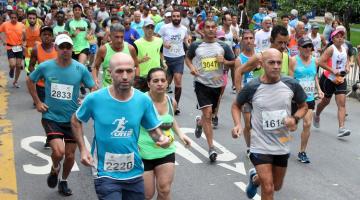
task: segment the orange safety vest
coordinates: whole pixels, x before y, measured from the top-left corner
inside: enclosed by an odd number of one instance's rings
[[[57,50],[56,52],[54,45],[52,48],[50,52],[44,50],[40,42],[36,44],[37,54],[37,60],[38,64],[42,63],[43,62],[51,59],[55,59],[57,56]],[[38,81],[37,85],[41,87],[45,87],[45,84],[43,79],[42,79]]]

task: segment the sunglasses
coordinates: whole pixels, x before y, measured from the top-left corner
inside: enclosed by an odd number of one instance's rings
[[[146,26],[147,29],[154,29],[156,27],[149,25],[151,26]]]
[[[61,44],[57,47],[61,50],[68,50],[72,49],[72,45],[68,43],[64,43],[62,44]]]

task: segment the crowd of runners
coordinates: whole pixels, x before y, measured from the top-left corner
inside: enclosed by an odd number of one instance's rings
[[[319,33],[320,24],[310,23],[306,16],[300,16],[295,8],[287,15],[278,16],[272,8],[261,8],[251,17],[242,3],[232,8],[223,7],[217,8],[206,3],[191,8],[187,3],[174,2],[168,3],[154,1],[121,1],[77,0],[65,1],[23,0],[16,2],[9,0],[0,26],[1,40],[7,53],[10,79],[14,88],[20,88],[19,80],[21,72],[25,70],[27,87],[37,111],[43,113],[41,122],[47,137],[45,148],[51,148],[52,167],[46,182],[50,188],[58,187],[59,193],[65,196],[72,195],[67,179],[74,164],[76,148],[80,150],[82,164],[91,167],[97,198],[106,200],[123,199],[137,200],[153,198],[156,193],[158,200],[171,199],[171,190],[175,169],[175,139],[179,140],[187,147],[191,147],[191,140],[181,131],[175,117],[181,114],[182,75],[188,71],[193,76],[194,88],[195,93],[193,99],[202,114],[195,118],[195,135],[198,139],[204,132],[207,142],[210,162],[216,162],[219,151],[213,145],[213,131],[221,121],[218,116],[220,103],[223,95],[233,95],[235,100],[230,108],[235,127],[229,129],[234,139],[243,135],[246,143],[245,151],[254,166],[249,172],[249,182],[246,188],[247,197],[254,198],[260,185],[262,200],[273,199],[274,191],[281,190],[290,152],[289,143],[291,138],[288,132],[297,130],[298,122],[302,119],[301,142],[297,159],[302,163],[311,163],[306,151],[311,125],[320,128],[320,116],[334,94],[337,107],[338,128],[337,137],[349,136],[352,132],[345,127],[347,81],[345,77],[349,70],[349,60],[353,55],[351,43],[346,40],[346,30],[339,20],[335,20],[331,13],[325,13],[325,27],[323,33]],[[83,126],[90,118],[94,123],[94,134],[91,152],[85,147],[83,136]],[[231,87],[232,94],[223,93],[228,83]]]

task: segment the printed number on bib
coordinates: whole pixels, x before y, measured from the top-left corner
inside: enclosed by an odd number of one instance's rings
[[[313,80],[300,80],[300,84],[307,95],[309,94],[313,94],[315,91],[315,81]]]
[[[203,66],[204,71],[208,72],[210,71],[214,71],[218,70],[219,66],[218,65],[217,59],[215,58],[205,58],[201,60],[202,68]]]
[[[20,52],[22,51],[22,47],[20,46],[14,46],[13,45],[12,50],[14,53],[19,52]]]
[[[127,172],[133,169],[134,165],[134,153],[126,154],[115,154],[107,152],[105,154],[104,165],[104,169],[105,171],[116,172]]]
[[[287,114],[286,110],[277,110],[275,111],[264,111],[262,112],[263,126],[263,130],[275,130],[284,127],[284,119],[287,115]]]
[[[51,83],[51,97],[54,98],[64,100],[72,100],[73,87],[72,85],[60,84],[55,83]]]

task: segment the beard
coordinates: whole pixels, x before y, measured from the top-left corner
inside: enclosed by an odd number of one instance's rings
[[[172,20],[173,25],[178,26],[180,24],[180,20]]]

